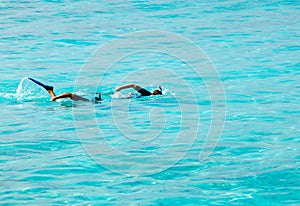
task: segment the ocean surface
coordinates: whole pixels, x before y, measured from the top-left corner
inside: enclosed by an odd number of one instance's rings
[[[0,205],[259,205],[300,205],[300,126],[300,2],[296,0],[257,1],[243,0],[182,1],[166,0],[141,1],[51,0],[15,1],[1,0],[0,5],[0,115]],[[96,92],[102,92],[103,102],[72,102],[68,98],[52,103],[47,92],[26,77],[31,77],[54,87],[56,93],[73,92],[92,100]],[[135,83],[149,90],[157,89],[160,84],[163,88],[163,95],[137,98],[135,90],[130,89],[115,93],[115,87],[129,83]]]

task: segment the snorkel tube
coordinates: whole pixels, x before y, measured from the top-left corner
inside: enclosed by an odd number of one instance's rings
[[[159,89],[161,93],[162,94],[163,94],[163,90],[161,86],[162,85],[159,85]]]

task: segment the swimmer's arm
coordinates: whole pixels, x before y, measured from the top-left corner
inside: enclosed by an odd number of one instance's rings
[[[131,88],[136,89],[134,90],[138,91],[142,89],[141,87],[135,84],[127,84],[129,85],[124,85],[116,88],[116,92],[118,92],[124,89]]]

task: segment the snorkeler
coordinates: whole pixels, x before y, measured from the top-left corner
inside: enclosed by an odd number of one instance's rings
[[[54,87],[52,86],[46,85],[32,78],[27,78],[42,87],[49,93],[51,97],[51,101],[54,101],[58,99],[69,98],[75,101],[90,101],[90,100],[75,94],[69,92],[63,93],[65,94],[55,95],[54,91]],[[102,100],[101,95],[101,93],[95,93],[99,96],[93,98],[92,101],[100,101]]]
[[[141,96],[159,95],[162,95],[162,88],[163,87],[159,86],[159,90],[154,90],[151,94],[151,92],[135,84],[127,84],[129,85],[124,85],[116,88],[116,92],[118,92],[124,89],[132,88],[134,89],[141,94]]]

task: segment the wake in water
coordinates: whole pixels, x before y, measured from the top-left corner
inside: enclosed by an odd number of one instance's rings
[[[38,100],[42,99],[49,98],[49,96],[44,90],[39,87],[38,87],[32,82],[27,78],[29,77],[24,77],[19,83],[17,88],[15,92],[13,93],[5,93],[7,92],[0,93],[0,97],[2,100],[3,101],[16,101],[21,102]]]

